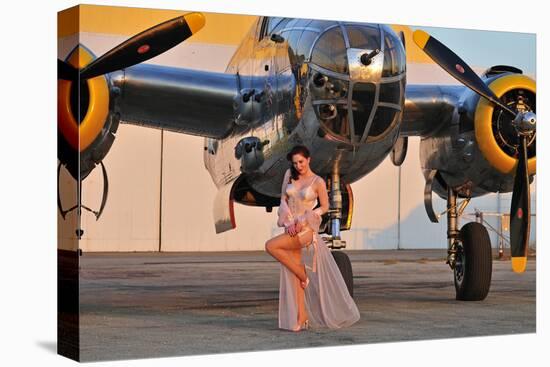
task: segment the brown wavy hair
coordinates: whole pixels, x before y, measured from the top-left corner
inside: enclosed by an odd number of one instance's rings
[[[301,145],[298,145],[293,147],[287,155],[286,157],[287,159],[290,163],[291,177],[293,180],[297,180],[299,176],[299,172],[295,169],[292,163],[292,157],[297,154],[301,155],[305,158],[310,158],[310,153],[309,149],[305,146]],[[289,179],[289,184],[290,182],[290,177]]]

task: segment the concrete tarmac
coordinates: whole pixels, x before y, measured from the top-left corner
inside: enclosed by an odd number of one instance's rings
[[[278,329],[278,304],[279,264],[264,252],[187,253],[120,253],[98,254],[86,253],[80,257],[80,337],[82,361],[115,360],[327,346],[525,333],[536,332],[535,257],[530,258],[526,273],[519,275],[512,272],[510,261],[494,260],[491,290],[487,298],[480,302],[456,302],[452,273],[444,261],[446,250],[376,251],[348,251],[354,271],[354,298],[361,313],[361,319],[351,327],[340,330],[319,329],[295,333]]]

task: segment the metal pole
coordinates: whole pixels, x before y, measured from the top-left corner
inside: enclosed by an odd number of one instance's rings
[[[482,224],[483,224],[483,212],[482,212],[478,210],[476,210],[475,214],[476,222]]]
[[[500,221],[500,225],[499,232],[500,232],[499,239],[499,245],[498,256],[500,260],[503,256],[504,245],[503,234],[503,215],[500,215],[499,217]]]
[[[401,219],[400,221],[401,201],[401,166],[402,165],[398,166],[398,188],[397,209],[397,250],[400,250],[400,229]]]
[[[159,209],[159,241],[158,248],[159,254],[162,250],[161,248],[162,242],[162,205],[163,183],[163,147],[164,143],[163,141],[164,135],[164,131],[165,130],[161,129],[161,139],[160,162],[160,176]]]

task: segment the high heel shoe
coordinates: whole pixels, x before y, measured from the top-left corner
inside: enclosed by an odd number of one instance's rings
[[[309,328],[309,321],[310,320],[306,319],[303,324],[299,325],[295,328],[293,330],[294,332],[298,332],[304,330],[308,330]]]

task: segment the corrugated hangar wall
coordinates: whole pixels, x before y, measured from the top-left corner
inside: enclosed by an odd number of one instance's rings
[[[84,251],[222,251],[263,250],[266,240],[282,231],[276,224],[276,209],[271,214],[260,208],[235,204],[236,230],[215,234],[212,210],[216,188],[204,166],[203,157],[203,138],[129,125],[121,124],[112,147],[104,161],[109,175],[109,198],[102,217],[97,221],[92,213],[83,211],[82,224],[84,235],[78,246]],[[430,223],[425,213],[423,203],[424,178],[421,173],[418,153],[419,137],[410,140],[407,158],[400,170],[387,159],[372,173],[352,185],[355,202],[352,230],[342,233],[350,249],[446,248],[446,219],[439,224]],[[202,37],[183,44],[149,61],[156,64],[223,72],[241,37],[255,18],[246,16],[207,14],[207,23]],[[97,55],[101,55],[130,35],[161,21],[183,13],[142,9],[124,10],[133,12],[125,18],[127,24],[117,21],[115,29],[107,20],[109,16],[121,19],[120,8],[85,6],[81,11],[81,31],[79,35],[66,34],[59,38],[59,57],[63,59],[78,40]],[[408,51],[408,83],[455,83],[442,70],[426,61],[421,54]],[[83,204],[97,209],[101,203],[102,179],[100,170],[96,168],[83,183]],[[466,212],[475,210],[508,212],[510,195],[492,195],[472,200]],[[73,233],[60,224],[59,236],[62,240],[74,238]],[[232,34],[223,33],[219,23],[234,25]],[[445,201],[435,198],[436,211],[442,212],[445,208]],[[62,172],[61,180],[71,187],[67,172]],[[70,189],[63,199],[69,202],[74,199]],[[498,219],[489,217],[489,222],[495,227],[499,226]],[[493,246],[497,246],[497,234],[491,233]],[[74,212],[67,217],[67,223],[74,223]],[[535,224],[533,220],[531,239],[534,243]],[[60,241],[71,245],[75,241]]]

